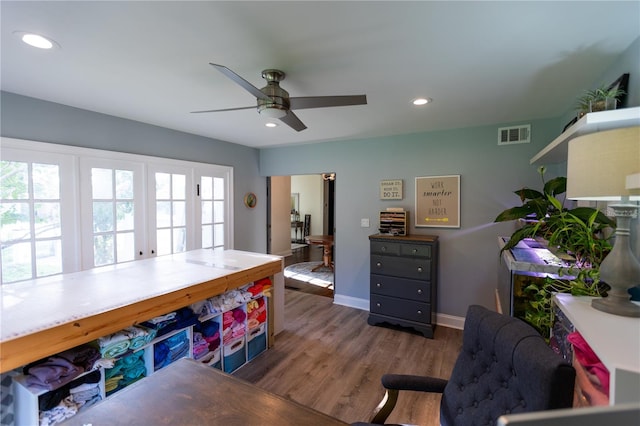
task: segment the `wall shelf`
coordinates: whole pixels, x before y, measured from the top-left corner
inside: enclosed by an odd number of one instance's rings
[[[530,164],[534,165],[551,164],[565,162],[567,159],[568,145],[568,141],[576,137],[587,134],[617,128],[631,127],[640,125],[640,107],[633,107],[614,110],[589,113],[585,115],[530,159]]]

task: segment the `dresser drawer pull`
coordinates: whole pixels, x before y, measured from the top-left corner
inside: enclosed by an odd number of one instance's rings
[[[418,315],[422,315],[422,311],[420,310],[418,310],[417,313]]]
[[[376,265],[376,267],[380,268],[381,266],[382,268],[382,263],[381,262],[377,262]]]
[[[381,249],[382,252],[385,252],[386,250],[386,246],[382,246]]]
[[[378,288],[382,287],[381,283],[376,283],[376,287]]]
[[[417,249],[413,249],[412,252],[414,254],[415,254],[419,251]]]
[[[418,288],[417,293],[421,295],[422,294],[422,290],[420,288],[419,290]]]
[[[376,303],[376,305],[379,309],[381,307],[381,303],[377,302],[379,303]]]
[[[417,270],[420,274],[421,273],[423,272],[423,268],[422,267],[418,267]]]

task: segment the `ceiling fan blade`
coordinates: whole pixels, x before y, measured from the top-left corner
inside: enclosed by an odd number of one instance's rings
[[[263,93],[262,91],[225,66],[212,63],[209,64],[229,78],[249,92],[256,97],[266,100],[271,100],[271,98]]]
[[[335,107],[342,106],[363,105],[367,104],[366,95],[349,95],[345,96],[328,96],[306,97],[292,97],[289,99],[290,105],[290,109],[307,109],[312,108]]]
[[[307,128],[307,127],[292,111],[288,111],[287,115],[279,119],[283,122],[298,132],[303,130]]]
[[[242,110],[251,109],[255,109],[258,107],[254,106],[250,106],[248,107],[241,107],[233,108],[221,109],[207,110],[191,111],[191,113],[203,113],[218,112],[231,111]]]

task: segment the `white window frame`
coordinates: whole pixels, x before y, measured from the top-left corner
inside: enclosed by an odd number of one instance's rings
[[[219,166],[214,167],[202,168],[197,167],[193,170],[195,174],[194,181],[199,186],[202,176],[207,176],[223,178],[225,183],[224,192],[224,198],[225,202],[224,207],[224,247],[233,247],[234,243],[233,236],[233,206],[234,204],[232,187],[233,177],[233,169],[229,167]],[[197,247],[202,247],[202,225],[201,221],[202,211],[201,199],[198,192],[197,201],[195,211],[197,219],[198,227],[196,238]]]
[[[118,168],[117,164],[141,164],[143,180],[142,191],[148,193],[144,196],[143,217],[147,221],[150,210],[149,197],[151,190],[147,186],[151,184],[148,178],[151,171],[189,170],[187,181],[191,181],[191,189],[187,188],[187,196],[191,201],[187,214],[188,232],[192,234],[188,240],[188,250],[201,247],[201,209],[200,198],[195,191],[201,175],[225,178],[225,210],[224,233],[225,249],[234,249],[233,196],[233,167],[204,163],[109,151],[11,138],[0,137],[0,155],[21,151],[25,152],[25,161],[33,162],[35,158],[48,158],[50,163],[52,158],[58,158],[66,164],[62,168],[65,177],[61,176],[61,191],[64,191],[65,214],[61,214],[63,238],[64,261],[63,273],[68,273],[91,267],[86,265],[93,265],[93,243],[87,246],[87,238],[80,224],[87,221],[87,214],[91,217],[91,210],[82,204],[86,198],[86,186],[89,185],[89,200],[91,194],[90,179],[86,178],[87,164],[101,165],[105,168]],[[151,253],[154,246],[150,241],[150,225],[144,227],[143,250],[136,249],[136,258],[145,258],[156,255]],[[90,251],[91,262],[87,261],[86,251]],[[155,238],[155,220],[154,222],[154,240]],[[81,170],[85,173],[83,178]]]
[[[153,163],[148,165],[147,182],[148,182],[147,201],[148,211],[147,215],[148,219],[148,238],[149,244],[148,251],[149,249],[154,257],[157,253],[157,238],[156,201],[155,174],[159,173],[176,174],[185,175],[185,199],[187,210],[185,219],[186,227],[186,250],[192,250],[200,247],[195,245],[195,234],[197,234],[197,230],[195,225],[196,221],[195,206],[198,205],[195,195],[192,167],[168,164],[166,163]]]
[[[97,168],[127,170],[134,171],[134,244],[135,260],[145,259],[147,250],[145,217],[146,217],[144,196],[145,192],[145,181],[144,177],[145,169],[144,163],[132,161],[118,160],[107,158],[86,157],[82,156],[79,160],[80,172],[80,192],[81,218],[81,237],[82,241],[81,260],[83,270],[93,268],[95,264],[94,257],[92,191],[92,169]]]
[[[62,253],[62,273],[78,270],[80,266],[79,257],[80,240],[76,237],[79,235],[78,220],[77,176],[75,159],[69,156],[29,149],[30,147],[20,145],[20,149],[7,147],[3,137],[1,146],[1,156],[3,160],[29,163],[54,164],[59,166],[60,190],[61,249]],[[35,236],[32,235],[32,259],[35,263],[34,244]],[[35,268],[34,262],[31,268]],[[0,283],[2,281],[0,272]]]

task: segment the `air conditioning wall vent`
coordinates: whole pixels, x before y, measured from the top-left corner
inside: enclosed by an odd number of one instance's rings
[[[531,128],[530,123],[526,125],[522,125],[507,127],[503,127],[498,129],[498,145],[508,145],[526,143],[530,143]]]

